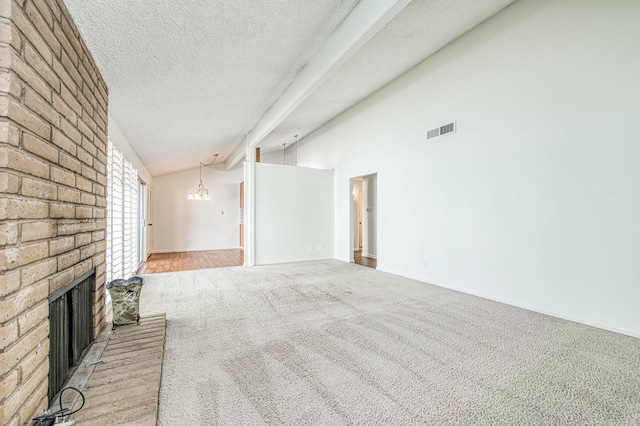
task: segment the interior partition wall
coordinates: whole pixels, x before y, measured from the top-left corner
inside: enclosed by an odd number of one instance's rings
[[[334,204],[334,182],[333,171],[260,163],[255,163],[255,265],[270,264],[333,258],[334,250],[333,208]]]

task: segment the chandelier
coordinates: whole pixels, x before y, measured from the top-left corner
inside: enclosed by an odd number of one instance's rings
[[[199,174],[200,172],[199,182],[194,191],[189,191],[188,200],[211,200],[210,196],[209,191],[204,185],[202,179],[202,166],[208,166],[214,164],[219,154],[215,154],[214,158],[211,163],[205,164],[201,162],[199,164]]]

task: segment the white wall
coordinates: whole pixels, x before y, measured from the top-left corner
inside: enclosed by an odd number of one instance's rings
[[[638,52],[640,2],[588,0],[521,0],[301,141],[297,154],[300,166],[335,168],[335,257],[347,261],[350,257],[349,178],[378,172],[378,261],[379,269],[640,337],[640,220],[640,119],[640,56]],[[426,141],[426,131],[457,119],[458,133]]]
[[[152,185],[152,176],[131,146],[127,138],[122,132],[113,117],[109,113],[108,120],[109,118],[108,127],[108,139],[117,147],[119,151],[123,153],[124,157],[133,164],[133,165],[138,171],[138,176],[148,185]]]
[[[278,149],[267,152],[262,147],[261,158],[261,163],[295,166],[296,160],[296,149],[295,144],[291,144],[287,143],[287,148],[283,151],[282,146]]]
[[[332,258],[334,245],[333,212],[334,182],[333,171],[312,169],[261,163],[256,163],[255,168],[255,261],[257,265]]]
[[[205,201],[187,200],[188,192],[197,186],[199,179],[199,169],[197,168],[161,176],[154,178],[154,222],[153,226],[154,242],[154,252],[168,252],[210,250],[239,248],[239,211],[240,183],[243,179],[243,171],[241,165],[227,172],[216,169],[216,166],[202,167],[202,182],[210,192],[211,200]]]

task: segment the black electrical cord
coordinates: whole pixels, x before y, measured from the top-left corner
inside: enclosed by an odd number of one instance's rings
[[[70,386],[65,388],[60,392],[59,399],[60,411],[65,411],[69,409],[67,408],[63,408],[62,405],[62,396],[65,391],[71,389],[75,391],[81,396],[82,400],[82,402],[79,408],[69,413],[65,414],[65,416],[69,416],[76,413],[82,409],[85,403],[85,397],[83,393],[78,389]]]
[[[60,392],[59,397],[59,402],[60,410],[56,411],[52,413],[45,413],[37,417],[32,419],[34,422],[33,426],[49,426],[54,425],[56,420],[58,417],[62,418],[77,413],[81,409],[82,409],[85,403],[85,397],[83,393],[78,389],[70,386],[65,388]],[[69,408],[62,408],[62,398],[65,391],[70,389],[76,391],[80,396],[82,398],[82,402],[79,408],[75,410],[68,413]]]

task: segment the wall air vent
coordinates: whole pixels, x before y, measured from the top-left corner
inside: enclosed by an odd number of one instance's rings
[[[454,120],[454,122],[444,125],[434,129],[428,131],[427,134],[427,139],[431,139],[436,137],[450,133],[452,133],[456,131],[456,123]]]

